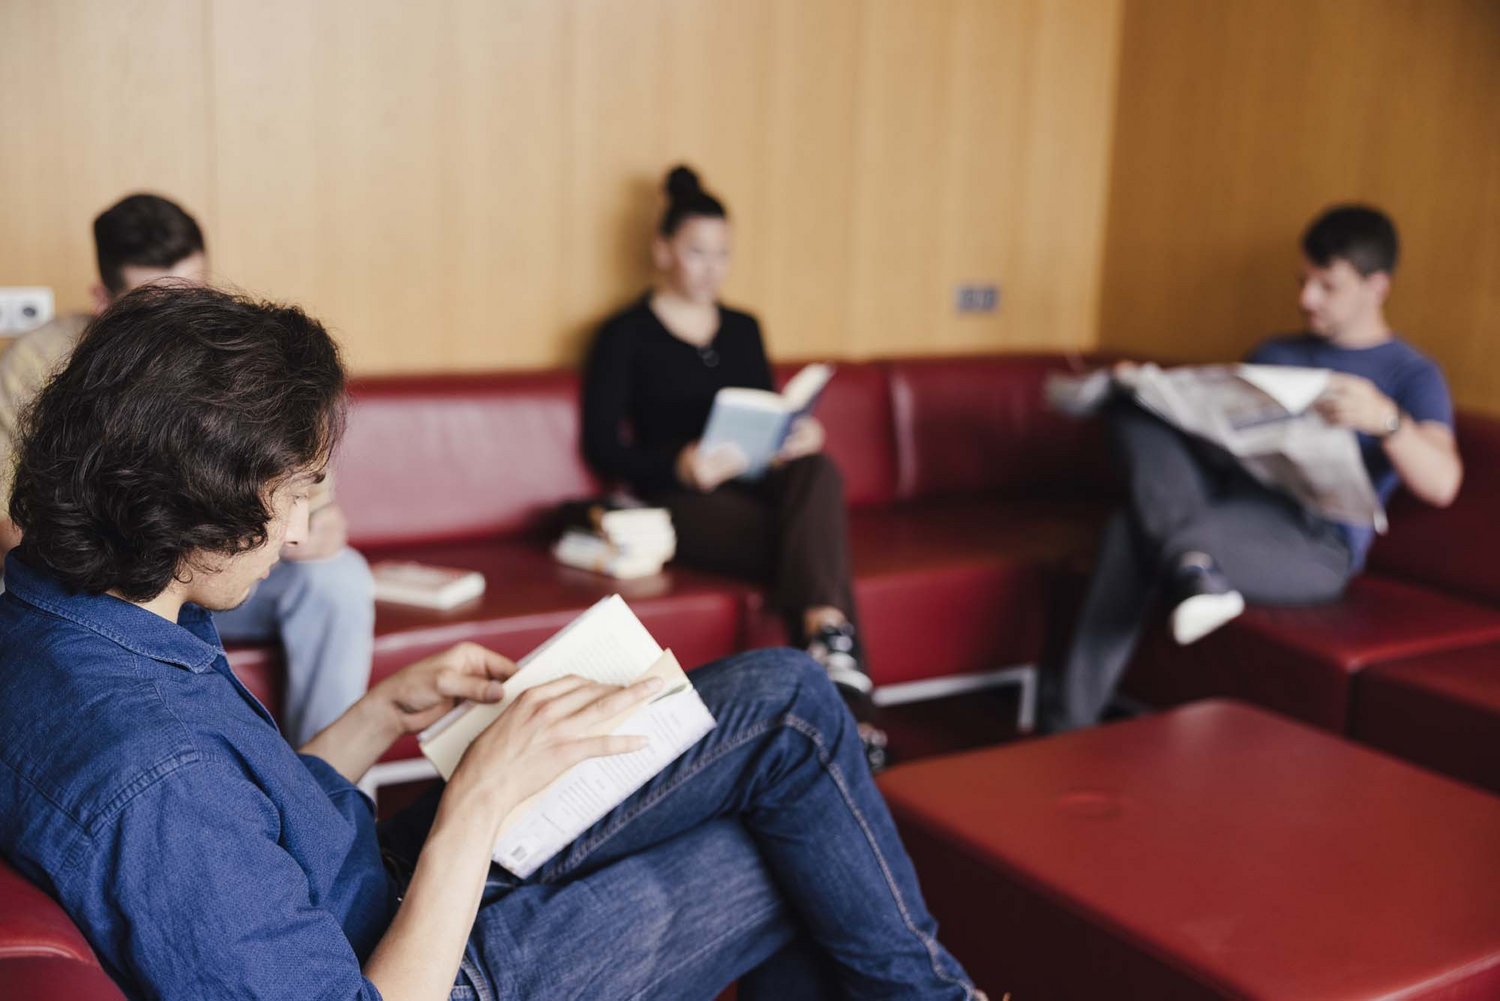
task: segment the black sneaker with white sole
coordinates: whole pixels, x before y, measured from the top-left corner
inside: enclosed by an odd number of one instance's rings
[[[1177,644],[1185,646],[1195,642],[1234,619],[1244,611],[1245,603],[1243,598],[1211,559],[1201,554],[1191,554],[1180,562],[1172,577],[1173,607],[1170,618],[1172,634]]]
[[[874,722],[873,682],[863,668],[858,640],[853,625],[846,622],[836,626],[826,625],[809,637],[806,652],[822,666],[844,699],[856,721],[867,762],[874,773],[882,771],[888,765],[888,736]]]

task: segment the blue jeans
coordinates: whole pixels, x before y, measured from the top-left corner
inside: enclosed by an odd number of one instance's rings
[[[959,999],[977,996],[961,966],[941,945],[891,817],[870,776],[852,718],[821,668],[800,652],[784,649],[749,652],[692,672],[692,680],[719,723],[715,730],[525,882],[493,867],[453,997],[505,1001],[525,998],[710,999],[738,977],[742,1001],[823,997]]]
[[[367,690],[371,670],[374,614],[373,581],[366,561],[358,552],[346,548],[328,559],[278,563],[242,606],[213,616],[220,635],[227,643],[280,641],[285,651],[287,686],[280,722],[289,744],[297,748],[337,718]]]

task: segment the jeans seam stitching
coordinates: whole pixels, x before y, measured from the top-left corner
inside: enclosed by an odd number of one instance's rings
[[[973,996],[969,987],[940,968],[936,941],[916,927],[907,904],[867,821],[848,789],[841,770],[830,758],[819,733],[813,725],[794,716],[787,716],[787,724],[802,734],[817,748],[820,762],[838,790],[846,806],[858,825],[877,863],[887,887],[909,932],[921,943],[928,956],[932,973],[940,980],[963,987],[966,997]]]
[[[713,763],[752,740],[779,726],[785,726],[800,734],[814,745],[820,765],[833,781],[845,805],[855,820],[876,860],[887,889],[896,904],[903,923],[926,951],[932,972],[938,979],[963,987],[968,998],[974,996],[968,985],[940,969],[935,940],[924,934],[916,927],[904,898],[863,814],[854,803],[840,769],[832,760],[816,727],[791,713],[758,725],[722,747],[713,756],[707,756],[669,785],[662,787],[628,814],[622,816],[607,832],[602,832],[580,849],[578,857],[549,877],[549,882],[569,873],[632,822]]]

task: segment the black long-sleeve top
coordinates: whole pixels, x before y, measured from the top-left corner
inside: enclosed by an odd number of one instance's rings
[[[647,296],[603,323],[588,359],[584,385],[582,435],[584,456],[596,472],[606,479],[624,480],[643,495],[676,485],[675,459],[684,446],[701,436],[716,393],[726,386],[772,389],[772,377],[757,320],[750,314],[719,306],[719,328],[710,342],[700,349],[671,334],[651,310]]]

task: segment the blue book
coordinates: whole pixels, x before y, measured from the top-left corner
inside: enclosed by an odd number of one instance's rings
[[[786,441],[796,420],[811,413],[834,371],[831,365],[818,363],[806,366],[791,379],[781,393],[740,387],[727,387],[717,392],[700,444],[701,449],[708,450],[727,445],[738,449],[747,460],[747,468],[740,478],[750,480],[762,478]]]

